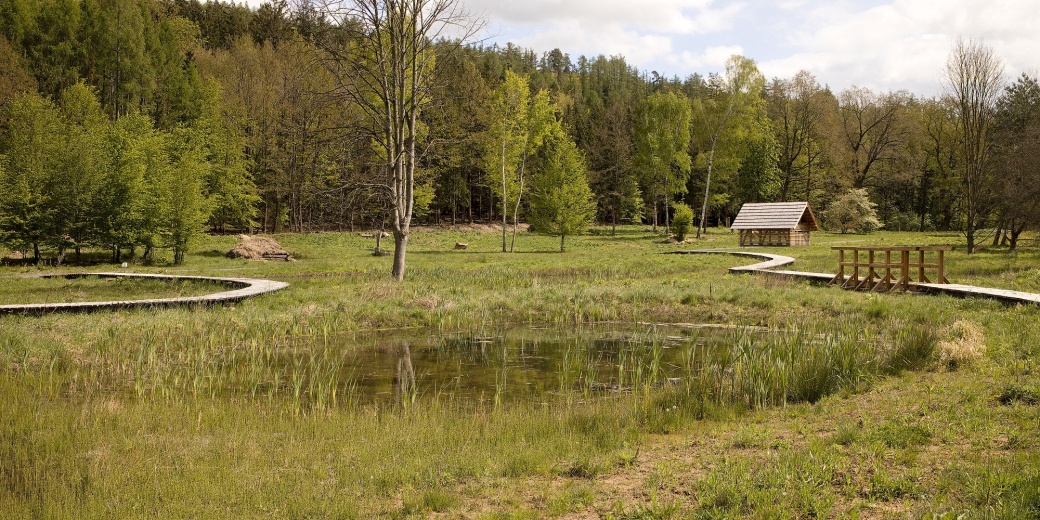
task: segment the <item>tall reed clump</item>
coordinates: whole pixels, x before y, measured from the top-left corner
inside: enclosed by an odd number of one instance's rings
[[[736,329],[726,340],[712,344],[702,343],[692,348],[686,357],[683,382],[661,399],[665,407],[683,405],[697,417],[703,417],[707,409],[729,406],[756,408],[802,402],[814,402],[828,395],[842,391],[855,391],[882,375],[927,366],[934,356],[936,337],[929,329],[913,325],[904,325],[887,334],[874,336],[853,325],[847,324],[835,328],[820,330],[804,329],[770,333],[758,333],[745,328]]]
[[[34,381],[43,396],[125,394],[146,401],[186,402],[195,400],[229,398],[267,404],[284,404],[295,414],[310,411],[326,411],[353,400],[354,385],[348,367],[350,350],[330,346],[328,330],[291,325],[287,328],[258,326],[245,333],[221,330],[150,329],[133,336],[104,334],[74,359],[68,351],[53,352],[50,358],[20,365],[22,370],[35,376]]]

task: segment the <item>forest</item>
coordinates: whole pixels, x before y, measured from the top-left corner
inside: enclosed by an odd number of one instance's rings
[[[826,227],[829,206],[854,190],[864,190],[881,226],[893,230],[965,231],[971,245],[987,240],[1015,247],[1019,234],[1040,222],[1040,84],[1026,73],[1000,87],[982,118],[987,137],[981,151],[970,146],[955,95],[924,98],[905,91],[878,92],[851,84],[837,91],[805,70],[789,78],[765,78],[751,58],[732,56],[723,72],[679,78],[634,68],[621,56],[572,57],[556,49],[546,51],[443,39],[433,42],[432,91],[419,114],[414,199],[416,224],[502,223],[504,227],[539,218],[539,182],[574,182],[582,200],[573,210],[608,226],[637,222],[666,229],[676,207],[693,211],[696,226],[726,225],[745,202],[808,200]],[[330,61],[330,48],[350,35],[308,3],[269,2],[255,9],[242,4],[192,0],[6,0],[0,8],[0,243],[38,261],[46,254],[60,261],[87,248],[110,251],[114,262],[129,254],[180,262],[200,233],[381,229],[387,225],[391,205],[375,181],[385,173],[358,99],[344,94],[347,80]]]

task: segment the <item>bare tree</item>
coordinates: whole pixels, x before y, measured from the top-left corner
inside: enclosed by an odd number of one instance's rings
[[[336,92],[365,115],[367,130],[372,140],[378,173],[369,184],[383,193],[389,202],[395,247],[392,274],[397,281],[404,279],[406,251],[415,202],[414,193],[417,161],[422,152],[419,147],[422,132],[419,122],[420,113],[431,100],[435,85],[435,48],[438,41],[450,38],[458,42],[466,41],[480,29],[480,21],[470,15],[457,0],[302,0],[306,10],[319,16],[329,30],[317,36],[314,43],[326,53],[323,62],[337,80]],[[456,48],[442,45],[441,49]]]
[[[900,92],[878,95],[868,89],[853,86],[841,93],[839,97],[839,114],[841,122],[841,140],[845,164],[854,188],[862,188],[868,185],[875,170],[876,165],[884,161],[894,159],[906,137],[903,119],[908,99],[905,93]]]
[[[968,253],[973,253],[980,224],[984,222],[991,204],[994,188],[987,170],[991,142],[990,135],[993,124],[996,104],[1001,94],[1004,81],[1004,67],[1000,60],[989,47],[971,40],[958,39],[948,60],[945,77],[947,92],[954,100],[958,125],[961,132],[962,158],[963,164],[960,170],[964,193],[965,231]]]

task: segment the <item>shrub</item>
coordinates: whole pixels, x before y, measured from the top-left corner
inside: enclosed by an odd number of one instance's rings
[[[866,189],[852,189],[832,204],[823,214],[824,219],[830,227],[836,228],[843,234],[851,230],[855,230],[862,233],[869,233],[883,227],[876,213],[876,204],[870,201]]]
[[[681,242],[685,240],[685,237],[689,232],[692,226],[694,216],[693,211],[689,206],[683,203],[677,203],[673,205],[674,212],[671,226],[671,230],[677,241]]]

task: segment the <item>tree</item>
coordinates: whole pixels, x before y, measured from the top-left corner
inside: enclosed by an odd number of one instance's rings
[[[104,141],[105,175],[98,187],[92,214],[92,223],[96,244],[110,248],[113,262],[121,261],[122,249],[140,245],[157,247],[158,243],[148,222],[147,212],[156,208],[149,206],[145,173],[151,160],[153,167],[159,163],[159,146],[150,120],[145,115],[131,114],[117,120],[108,126]]]
[[[895,160],[895,154],[907,137],[903,119],[909,97],[903,93],[876,94],[869,89],[853,86],[839,94],[840,135],[837,140],[838,154],[850,180],[852,187],[861,188],[868,185],[879,164]]]
[[[535,230],[540,233],[561,236],[560,251],[565,252],[565,236],[583,233],[595,216],[596,206],[592,191],[589,187],[586,173],[587,169],[584,157],[573,141],[565,133],[558,123],[553,125],[543,153],[543,164],[541,170],[534,178],[529,219]]]
[[[825,220],[829,225],[836,226],[843,235],[851,230],[866,233],[882,227],[876,213],[876,204],[871,202],[865,188],[853,188],[831,205],[823,214]]]
[[[706,229],[706,219],[716,151],[721,139],[728,128],[732,119],[746,107],[752,106],[760,100],[759,96],[764,84],[764,79],[753,60],[735,55],[728,59],[724,76],[712,76],[710,83],[710,93],[702,102],[695,105],[697,114],[702,123],[705,134],[701,140],[703,144],[702,148],[707,151],[707,170],[704,195],[700,219],[697,230],[697,238],[700,238],[702,230]]]
[[[671,230],[675,238],[679,242],[683,242],[692,225],[694,216],[692,208],[683,203],[674,203],[674,216],[671,225]]]
[[[955,170],[959,160],[959,136],[951,98],[930,99],[914,104],[912,115],[915,119],[908,139],[911,159],[917,171],[917,198],[915,205],[919,220],[918,231],[925,231],[930,215],[938,229],[949,230],[956,212],[956,185],[958,181]]]
[[[6,38],[0,35],[0,114],[4,111],[9,103],[23,93],[35,91],[36,87],[35,82],[23,66],[21,58],[9,44]]]
[[[493,191],[502,201],[503,236],[502,251],[507,251],[506,220],[511,208],[513,215],[513,240],[514,244],[521,200],[525,186],[526,167],[529,157],[540,148],[556,118],[546,90],[541,90],[531,99],[526,78],[506,70],[504,82],[494,91],[490,116],[492,120],[485,149],[485,165]],[[514,207],[508,207],[511,200]],[[514,250],[511,244],[509,250]]]
[[[211,165],[206,159],[208,151],[204,142],[208,135],[192,129],[177,129],[171,134],[163,137],[165,148],[159,164],[151,170],[157,174],[148,180],[157,199],[152,202],[160,209],[158,234],[164,246],[173,249],[173,263],[181,264],[194,241],[203,233],[203,225],[210,217],[212,210],[211,200],[206,196],[206,183]]]
[[[378,152],[377,177],[373,180],[389,201],[395,246],[392,275],[397,280],[404,280],[406,252],[415,205],[416,169],[422,131],[419,124],[421,110],[430,102],[433,83],[436,40],[446,37],[448,29],[461,35],[463,41],[475,32],[477,25],[456,0],[350,0],[340,3],[323,2],[317,10],[334,25],[333,33],[318,36],[315,41],[325,53],[324,63],[338,80],[338,91],[367,116],[366,129]]]
[[[438,206],[439,214],[450,213],[452,225],[456,224],[461,209],[466,209],[468,222],[473,224],[474,194],[480,188],[477,184],[483,177],[482,148],[491,118],[488,113],[491,93],[477,66],[474,56],[463,53],[450,53],[438,60],[436,72],[444,91],[434,99],[434,109],[425,111],[424,116],[431,134],[439,137],[427,158],[428,165],[437,178],[435,200]]]
[[[800,71],[793,78],[785,80],[775,79],[766,87],[767,108],[778,147],[777,165],[779,172],[780,183],[778,196],[781,201],[788,201],[792,197],[799,197],[810,202],[812,192],[814,166],[819,173],[823,148],[822,127],[825,116],[827,100],[833,98],[817,84],[816,77],[806,71]],[[804,194],[800,191],[795,190],[805,185]]]
[[[997,103],[994,133],[995,139],[994,160],[1001,173],[996,181],[998,185],[1001,215],[1007,232],[1006,237],[1012,250],[1017,248],[1018,238],[1027,227],[1040,223],[1040,85],[1035,78],[1024,74],[1007,87]]]
[[[103,138],[108,124],[97,96],[91,88],[81,82],[63,90],[59,108],[63,121],[63,131],[60,137],[65,149],[57,169],[50,172],[49,192],[52,215],[50,219],[50,244],[58,249],[58,263],[63,262],[66,249],[72,247],[75,251],[78,259],[81,247],[92,241],[94,232],[91,216],[97,190],[104,176]]]
[[[202,114],[195,128],[203,137],[209,174],[205,180],[205,193],[212,199],[213,209],[209,223],[211,227],[221,229],[230,226],[240,229],[250,229],[255,223],[256,203],[260,200],[256,193],[256,187],[248,170],[249,162],[245,155],[246,138],[240,128],[235,125],[235,116],[228,113],[235,105],[224,102],[219,84],[211,79],[206,90],[206,97],[202,107]]]
[[[994,111],[1001,92],[1004,69],[1002,63],[989,47],[977,42],[958,39],[948,61],[945,76],[947,92],[954,100],[957,119],[962,138],[961,142],[963,165],[960,171],[963,187],[965,230],[968,253],[974,253],[980,226],[988,215],[993,199],[993,185],[987,168],[991,149],[991,132],[994,122]]]
[[[686,193],[686,181],[691,170],[692,162],[687,152],[690,139],[690,106],[688,100],[680,94],[670,92],[652,94],[640,104],[634,129],[636,153],[635,160],[637,167],[642,170],[646,183],[650,188],[653,209],[653,227],[656,232],[658,221],[658,205],[662,196],[667,202],[673,195]],[[668,225],[668,202],[665,207],[665,225]]]
[[[41,261],[40,248],[52,235],[54,228],[52,219],[55,215],[50,189],[55,186],[52,175],[61,169],[61,163],[66,151],[61,138],[64,130],[58,109],[49,101],[33,93],[21,95],[12,102],[8,112],[9,119],[7,131],[0,148],[6,151],[2,178],[0,178],[0,239],[17,247],[32,247],[35,261]]]

